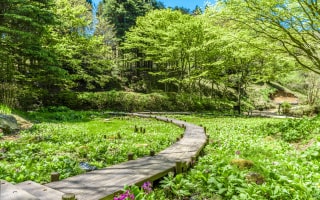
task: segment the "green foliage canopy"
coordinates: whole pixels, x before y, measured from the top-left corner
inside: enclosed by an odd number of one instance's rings
[[[273,0],[266,0],[260,1],[256,0],[252,1],[246,0],[228,0],[226,1],[219,1],[229,13],[225,17],[246,25],[250,29],[254,30],[258,33],[260,38],[266,37],[278,43],[280,48],[278,49],[288,54],[295,59],[295,61],[305,68],[319,74],[320,72],[319,44],[320,24],[319,1],[289,0],[283,0],[279,1]]]
[[[146,13],[154,8],[162,8],[161,4],[160,4],[153,0],[148,1],[142,0],[120,0],[122,1],[114,0],[104,0],[103,3],[103,13],[99,13],[111,22],[111,23],[115,25],[117,38],[122,39],[122,38],[125,34],[126,31],[135,24],[135,21],[138,16],[144,16]]]

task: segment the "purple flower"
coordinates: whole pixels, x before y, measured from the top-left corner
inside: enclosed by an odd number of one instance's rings
[[[134,198],[135,198],[133,193],[132,195],[128,189],[126,192],[117,197],[114,197],[114,200],[134,200]]]
[[[240,155],[241,152],[238,150],[234,153],[237,155]]]
[[[142,185],[142,189],[146,192],[144,193],[148,193],[146,194],[150,193],[152,190],[152,184],[148,181],[146,182]]]

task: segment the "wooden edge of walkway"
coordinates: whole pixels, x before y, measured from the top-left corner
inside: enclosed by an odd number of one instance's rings
[[[141,186],[146,182],[151,182],[151,183],[165,176],[170,172],[176,173],[175,172],[175,167],[171,167],[173,168],[170,168],[165,171],[163,171],[150,177],[146,178],[140,180],[133,185],[135,185],[140,187]],[[123,188],[119,190],[114,192],[114,193],[108,195],[101,199],[102,200],[113,200],[115,196],[119,195],[119,194],[123,193]]]
[[[179,120],[167,117],[168,116],[161,116],[151,115],[153,114],[157,114],[157,112],[150,112],[148,113],[128,113],[129,116],[134,116],[146,118],[154,118],[165,122],[169,122],[174,124],[180,127],[184,127],[185,129],[183,136],[182,141],[179,141],[159,153],[160,154],[162,154],[176,144],[180,142],[183,142],[183,139],[185,139],[192,136],[192,131],[194,131],[194,129],[198,129],[199,132],[200,130],[200,135],[196,135],[200,145],[193,155],[186,159],[180,159],[180,161],[185,162],[188,168],[193,165],[195,161],[196,161],[206,145],[208,141],[208,136],[204,128],[200,126],[186,122],[186,121]],[[190,114],[192,113],[186,112],[181,112],[184,114]],[[191,133],[187,132],[191,130]],[[160,114],[165,114],[164,112]],[[177,160],[174,161],[177,162]]]

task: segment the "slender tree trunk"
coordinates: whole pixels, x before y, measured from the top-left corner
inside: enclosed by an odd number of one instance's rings
[[[214,83],[212,79],[211,84],[211,99],[213,99],[213,95],[214,91],[213,93]]]
[[[239,79],[238,86],[238,103],[237,103],[238,105],[237,110],[238,108],[238,113],[240,116],[241,112],[241,82]]]

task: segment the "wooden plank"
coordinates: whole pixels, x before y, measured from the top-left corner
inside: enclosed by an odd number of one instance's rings
[[[61,192],[50,188],[40,184],[36,183],[32,181],[26,181],[15,185],[19,188],[26,191],[34,196],[39,198],[41,200],[54,200],[61,199],[64,193]]]
[[[36,197],[8,182],[3,180],[0,180],[0,199],[3,200],[38,200],[40,199]]]
[[[87,200],[101,199],[105,197],[115,193],[123,189],[124,185],[131,185],[139,183],[145,180],[150,180],[152,181],[166,175],[169,171],[173,171],[175,164],[172,162],[165,162],[159,157],[156,156],[152,157],[145,157],[140,159],[129,161],[124,163],[99,170],[97,170],[80,175],[68,178],[64,180],[57,182],[52,182],[45,185],[65,193],[75,193],[78,200],[86,199]]]

